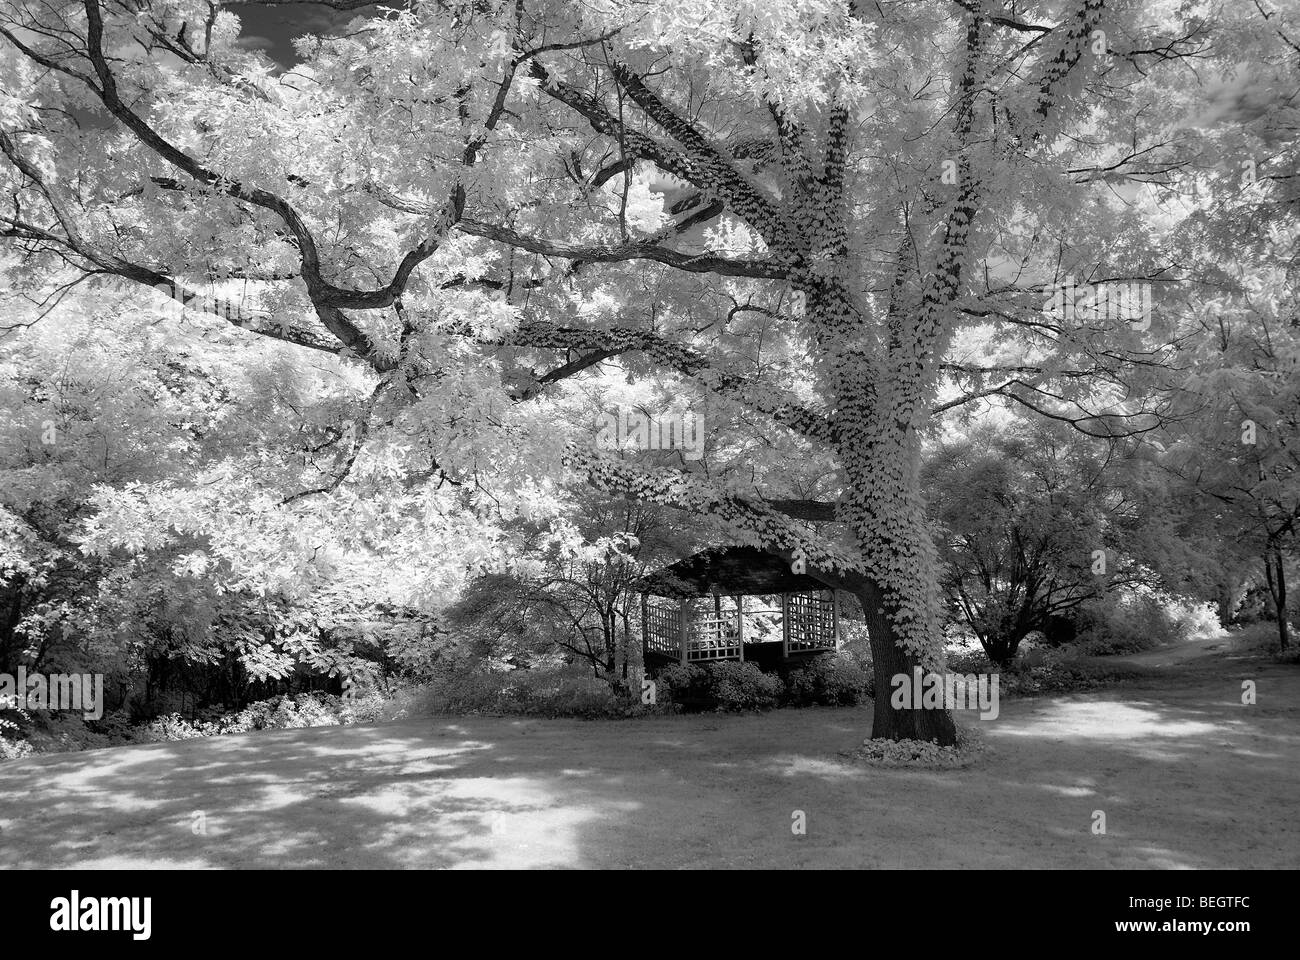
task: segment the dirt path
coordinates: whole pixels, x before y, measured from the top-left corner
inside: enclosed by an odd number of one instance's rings
[[[1224,661],[1215,670],[1161,673],[1158,688],[1125,687],[1089,695],[1003,702],[999,720],[980,723],[991,752],[974,767],[956,771],[888,770],[849,765],[836,754],[859,743],[870,722],[864,709],[789,710],[751,716],[687,716],[616,722],[547,721],[475,718],[284,731],[34,758],[0,765],[0,867],[872,867],[1294,867],[1300,865],[1300,841],[1293,816],[1300,759],[1300,670]],[[1259,704],[1240,705],[1241,679],[1257,680]],[[1106,835],[1090,832],[1096,809],[1106,812]],[[791,834],[795,810],[806,815],[807,835]]]
[[[1224,636],[1201,638],[1135,654],[1105,658],[1111,663],[1154,668],[1161,668],[1185,664],[1191,661],[1212,656],[1230,654],[1235,648],[1234,637],[1225,634]]]

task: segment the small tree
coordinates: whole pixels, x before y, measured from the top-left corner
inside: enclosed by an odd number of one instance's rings
[[[927,475],[937,506],[939,552],[945,568],[941,580],[950,611],[970,628],[991,660],[1002,665],[1014,658],[1021,642],[1033,631],[1049,631],[1086,601],[1106,591],[1144,579],[1143,569],[1125,555],[1138,522],[1131,502],[1107,472],[1097,446],[1046,428],[1032,429],[1018,423],[1014,433],[987,429],[941,447],[927,466]]]
[[[477,655],[519,657],[558,652],[584,663],[616,692],[625,691],[636,646],[632,640],[638,616],[632,583],[668,553],[662,537],[672,530],[661,511],[628,500],[591,497],[580,508],[583,529],[561,527],[561,533],[537,531],[521,538],[521,561],[511,571],[485,574],[471,584],[464,598],[450,611],[452,624],[478,638]]]

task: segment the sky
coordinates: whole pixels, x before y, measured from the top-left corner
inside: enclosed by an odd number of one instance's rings
[[[239,44],[247,48],[261,50],[282,67],[290,67],[299,61],[292,43],[293,39],[308,34],[322,35],[340,30],[355,18],[369,16],[382,5],[376,4],[350,11],[338,11],[326,6],[309,3],[295,3],[290,5],[270,7],[253,4],[232,4],[224,8],[240,17],[242,25]]]

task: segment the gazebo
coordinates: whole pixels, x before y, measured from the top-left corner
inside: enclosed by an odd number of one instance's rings
[[[763,669],[779,669],[816,655],[840,648],[842,609],[840,592],[808,573],[797,573],[783,557],[752,547],[729,547],[705,550],[639,579],[634,586],[641,594],[643,662],[649,672],[671,664],[697,664],[723,660],[754,661]]]

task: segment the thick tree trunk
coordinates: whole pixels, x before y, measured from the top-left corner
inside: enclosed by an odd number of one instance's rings
[[[955,299],[960,266],[953,253],[964,239],[949,231],[936,278],[919,302],[904,291],[911,242],[904,241],[882,337],[850,285],[856,266],[848,255],[847,208],[839,205],[833,188],[821,213],[820,229],[813,228],[812,249],[829,264],[801,279],[817,357],[819,386],[835,409],[833,418],[836,453],[843,469],[846,489],[839,515],[852,529],[867,579],[859,590],[869,629],[876,689],[872,738],[919,739],[950,746],[956,743],[956,725],[947,710],[894,707],[891,680],[900,673],[911,679],[914,668],[935,669],[943,659],[938,595],[938,560],[927,518],[920,478],[920,432],[929,421],[935,381],[934,358],[942,354],[942,305]],[[966,224],[971,218],[969,191],[962,189]]]
[[[850,491],[843,513],[855,533],[867,576],[851,584],[864,609],[872,648],[875,694],[872,738],[926,740],[949,746],[956,744],[956,726],[946,709],[897,708],[892,704],[893,678],[903,674],[911,684],[914,667],[930,671],[943,657],[937,607],[938,567],[919,487],[919,451],[914,447],[915,436],[904,436],[891,442],[861,441],[840,446]]]
[[[895,708],[891,701],[893,677],[902,674],[911,682],[913,668],[932,669],[942,660],[942,641],[938,612],[938,562],[920,490],[917,435],[892,417],[890,403],[881,403],[876,412],[863,415],[861,432],[841,442],[840,450],[850,491],[843,514],[853,528],[867,577],[855,590],[862,602],[870,636],[876,689],[872,738],[928,740],[948,746],[956,744],[956,726],[945,709]]]
[[[911,709],[898,709],[892,705],[893,679],[897,676],[905,677],[908,684],[912,683],[914,668],[920,665],[917,659],[906,651],[899,643],[887,610],[880,606],[880,592],[874,588],[858,593],[866,615],[873,661],[875,690],[872,737],[880,739],[909,739],[931,741],[947,746],[956,743],[956,728],[951,714],[945,709],[921,709],[918,704]]]
[[[865,507],[854,525],[858,532],[860,548],[873,577],[856,586],[866,619],[873,661],[875,692],[872,737],[879,739],[910,739],[932,741],[948,747],[956,743],[956,726],[947,709],[923,709],[918,703],[909,708],[893,706],[894,677],[903,676],[910,685],[915,667],[930,670],[936,657],[926,664],[916,647],[918,632],[932,650],[939,646],[938,625],[928,602],[937,591],[937,574],[923,517],[878,516],[882,505],[900,509],[908,498],[882,491],[883,471],[876,474],[868,492],[858,488],[855,499]],[[874,578],[874,570],[896,570],[891,590]],[[892,476],[906,483],[906,472]],[[910,637],[899,625],[911,626]],[[913,498],[914,511],[920,500]]]

